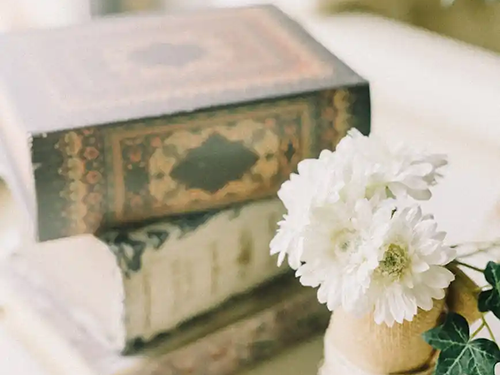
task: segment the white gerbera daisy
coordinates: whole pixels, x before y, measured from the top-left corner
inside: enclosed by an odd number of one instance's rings
[[[298,165],[298,174],[292,174],[289,180],[284,183],[278,192],[279,197],[283,203],[287,211],[283,218],[278,224],[279,227],[276,235],[270,243],[271,255],[278,254],[278,265],[281,265],[287,254],[289,264],[292,269],[297,269],[301,264],[300,259],[302,254],[303,242],[303,234],[309,219],[309,211],[313,205],[313,200],[315,197],[315,193],[321,181],[320,177],[326,169],[321,160],[313,159],[307,159],[302,161]],[[330,152],[324,152],[323,156]]]
[[[357,129],[351,129],[347,136],[343,138],[337,147],[336,154],[344,158],[350,159],[354,162],[363,164],[357,169],[364,169],[367,181],[366,192],[367,196],[380,195],[387,197],[387,192],[390,192],[389,196],[401,198],[407,195],[420,200],[428,200],[431,196],[429,188],[436,183],[437,178],[441,176],[440,169],[447,164],[446,156],[413,151],[406,145],[402,145],[391,147],[375,137],[362,135]]]
[[[353,202],[345,202],[340,200],[333,204],[315,208],[311,212],[309,224],[304,234],[302,264],[296,273],[304,286],[318,287],[318,298],[321,303],[326,303],[328,307],[332,311],[341,306],[347,311],[353,311],[359,309],[359,304],[364,302],[362,297],[369,287],[372,273],[379,265],[378,253],[373,251],[371,239],[374,235],[373,222],[384,221],[384,217],[390,217],[393,205],[385,205],[375,209],[372,203],[364,198]]]
[[[396,322],[401,323],[405,320],[411,321],[417,313],[417,309],[430,310],[433,306],[433,299],[441,299],[445,297],[445,290],[454,279],[454,274],[444,266],[453,260],[454,254],[453,250],[443,245],[445,233],[436,231],[437,223],[431,218],[422,216],[422,212],[419,206],[398,208],[391,217],[374,224],[381,229],[372,232],[372,250],[378,253],[378,266],[373,270],[369,287],[355,306],[373,309],[375,321],[379,324],[384,322],[390,327]]]
[[[411,321],[419,308],[430,310],[433,305],[433,299],[442,299],[446,289],[455,276],[443,266],[453,260],[453,252],[442,244],[444,234],[436,231],[436,224],[432,219],[422,216],[420,208],[416,206],[409,208],[397,209],[394,202],[388,201],[376,208],[365,199],[355,202],[355,207],[340,201],[333,205],[314,209],[304,238],[303,257],[304,264],[297,270],[297,275],[304,286],[318,287],[318,299],[332,311],[341,306],[345,311],[361,316],[373,311],[375,320],[379,324],[384,322],[391,327],[395,322],[402,323],[405,319]]]
[[[360,163],[352,163],[353,159],[339,157],[336,153],[324,149],[318,159],[306,159],[298,164],[298,174],[292,174],[289,180],[284,183],[278,192],[278,196],[284,204],[287,212],[278,224],[278,230],[270,245],[271,254],[278,254],[278,265],[281,265],[286,255],[288,255],[288,261],[291,268],[296,269],[300,266],[304,243],[304,232],[309,223],[310,211],[316,207],[334,204],[340,200],[344,202],[355,202],[360,199],[364,199],[366,187],[366,180],[364,172],[364,166]]]
[[[446,159],[438,155],[417,154],[402,148],[392,148],[373,138],[366,137],[353,129],[339,144],[335,152],[323,151],[318,159],[307,159],[298,164],[298,174],[292,174],[289,181],[285,182],[278,193],[287,210],[276,234],[270,245],[271,254],[278,254],[278,265],[288,256],[289,264],[304,285],[318,287],[318,299],[332,310],[342,306],[346,311],[361,314],[374,310],[377,322],[390,324],[412,318],[418,307],[425,309],[432,307],[432,298],[441,298],[452,277],[452,273],[441,266],[451,260],[442,244],[441,234],[436,232],[432,219],[422,217],[420,209],[397,209],[392,198],[402,201],[410,197],[425,199],[430,197],[429,187],[436,183],[439,168],[446,164]]]

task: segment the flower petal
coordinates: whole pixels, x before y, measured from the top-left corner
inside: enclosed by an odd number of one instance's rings
[[[428,263],[421,259],[417,256],[416,256],[412,259],[411,264],[412,273],[422,273],[430,269],[430,267]]]
[[[423,277],[425,284],[432,288],[447,288],[454,279],[454,274],[450,271],[444,267],[440,266],[431,266],[430,269],[423,274]]]
[[[429,288],[424,285],[422,285],[412,289],[412,292],[415,298],[418,307],[426,311],[430,311],[433,307],[433,300],[429,292]]]
[[[431,196],[432,198],[432,194],[431,192],[428,188],[419,190],[420,189],[414,189],[408,188],[407,191],[408,195],[417,200],[424,201],[430,200]]]
[[[414,316],[417,314],[418,310],[416,299],[411,292],[407,290],[407,291],[404,292],[402,296],[402,300],[405,306],[405,315],[404,319],[410,321],[412,321]]]
[[[401,291],[392,291],[388,296],[389,305],[391,313],[394,319],[397,323],[403,323],[406,312],[405,309],[405,305],[402,299],[402,295]]]
[[[386,299],[380,298],[376,301],[374,312],[374,319],[377,324],[381,324],[388,321],[388,319],[390,316],[390,310],[387,303]]]
[[[341,296],[340,289],[337,284],[334,284],[330,282],[328,288],[328,295],[327,306],[330,311],[333,311],[337,309],[341,304]]]

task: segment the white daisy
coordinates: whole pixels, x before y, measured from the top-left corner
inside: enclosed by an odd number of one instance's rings
[[[436,231],[437,225],[434,219],[422,216],[422,212],[418,204],[411,207],[398,208],[391,217],[378,217],[385,220],[373,224],[380,229],[372,232],[371,245],[371,251],[378,253],[378,265],[373,271],[371,276],[370,285],[365,294],[357,301],[352,304],[353,308],[359,307],[373,309],[375,321],[379,324],[384,322],[391,327],[395,322],[401,323],[405,320],[411,321],[417,313],[417,309],[430,310],[433,306],[433,299],[441,299],[445,297],[445,290],[454,279],[454,275],[444,266],[453,260],[454,254],[453,250],[443,245],[445,233]]]
[[[446,157],[442,155],[417,152],[405,145],[390,146],[373,136],[368,137],[363,135],[356,129],[351,129],[347,136],[343,138],[337,147],[336,154],[361,164],[359,169],[363,169],[367,180],[366,195],[371,196],[379,194],[385,197],[394,197],[401,198],[407,195],[420,200],[428,200],[431,196],[429,187],[433,186],[441,175],[439,170],[447,164]]]
[[[387,201],[375,209],[367,200],[361,200],[356,203],[354,208],[340,201],[334,205],[314,209],[304,238],[303,259],[304,263],[297,271],[297,275],[304,286],[318,287],[318,299],[332,311],[341,306],[345,311],[361,316],[373,311],[375,320],[378,324],[385,323],[391,327],[395,322],[401,323],[405,320],[412,320],[419,308],[430,310],[433,305],[433,299],[443,299],[446,289],[455,276],[443,266],[453,260],[453,252],[442,244],[444,234],[436,231],[436,225],[433,220],[423,216],[419,207],[396,209],[395,202]]]
[[[347,311],[353,311],[359,309],[360,303],[364,303],[362,297],[369,287],[372,273],[379,266],[379,258],[377,252],[373,251],[373,242],[368,242],[373,238],[381,238],[372,232],[381,229],[373,226],[374,222],[384,221],[384,217],[391,216],[393,205],[384,205],[376,209],[371,202],[365,199],[352,202],[345,202],[339,199],[336,203],[315,208],[311,212],[309,224],[304,234],[302,264],[296,273],[304,286],[318,287],[318,298],[321,303],[326,303],[328,307],[332,311],[341,306]]]
[[[360,163],[352,163],[353,159],[339,157],[338,153],[324,150],[317,159],[306,159],[298,164],[298,174],[292,174],[289,180],[284,183],[278,192],[278,196],[284,204],[287,212],[278,224],[278,230],[270,245],[271,254],[278,254],[278,265],[281,265],[286,255],[288,255],[288,261],[291,268],[296,269],[300,266],[303,249],[304,232],[309,222],[311,209],[329,204],[334,204],[338,201],[351,202],[364,198],[366,187],[366,177],[364,173],[364,166]]]
[[[299,271],[303,281],[311,285],[321,285],[319,292],[320,299],[332,306],[338,305],[336,297],[328,298],[324,293],[323,279],[326,283],[333,283],[331,279],[319,273],[313,277],[309,269],[317,268],[313,265],[321,261],[321,245],[312,251],[314,241],[319,241],[311,233],[331,231],[333,226],[337,228],[347,228],[362,220],[355,211],[361,209],[368,218],[372,216],[371,210],[379,203],[393,197],[401,199],[411,196],[423,199],[430,197],[429,187],[433,185],[439,175],[438,169],[446,163],[445,159],[437,155],[423,155],[414,153],[402,148],[391,148],[374,138],[363,136],[358,130],[352,130],[339,144],[335,152],[323,151],[318,159],[307,159],[298,164],[298,174],[292,174],[289,180],[283,184],[278,194],[288,212],[279,223],[279,228],[270,245],[271,254],[278,254],[279,266],[287,255],[290,267],[296,270],[306,261],[307,265]],[[358,231],[364,231],[359,236],[374,229],[368,224],[369,220],[364,220],[365,226],[357,225]],[[353,293],[345,297],[345,305],[350,304],[357,294]],[[387,209],[383,208],[378,215],[387,214]],[[323,268],[331,267],[331,263],[325,263]],[[358,292],[367,288],[365,284]],[[363,273],[366,268],[362,266]],[[357,284],[352,288],[358,288]]]
[[[300,259],[302,254],[303,242],[303,232],[308,222],[309,216],[309,211],[313,205],[314,193],[318,188],[320,181],[320,176],[323,172],[325,168],[321,160],[311,159],[302,160],[298,165],[298,174],[292,174],[289,180],[284,183],[278,192],[279,197],[283,203],[287,211],[283,218],[278,224],[277,234],[270,243],[271,255],[278,254],[278,265],[281,265],[286,255],[288,255],[288,261],[291,268],[296,270],[300,265]]]

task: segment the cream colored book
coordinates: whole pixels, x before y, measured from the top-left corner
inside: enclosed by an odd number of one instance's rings
[[[70,306],[73,317],[117,351],[122,351],[134,343],[149,341],[159,334],[174,329],[184,322],[216,307],[230,298],[246,292],[286,271],[286,267],[278,268],[274,257],[269,256],[269,244],[276,230],[276,224],[283,212],[282,204],[276,197],[220,211],[185,216],[144,226],[140,228],[105,232],[99,239],[92,236],[78,237],[25,246],[11,257],[11,265],[25,278],[35,283],[40,283]]]

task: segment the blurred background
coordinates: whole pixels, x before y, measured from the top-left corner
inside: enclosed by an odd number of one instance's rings
[[[500,32],[500,2],[484,0],[278,0],[271,1],[300,22],[312,35],[360,74],[370,81],[372,93],[372,132],[390,142],[405,142],[449,155],[450,164],[443,182],[436,188],[434,198],[425,204],[447,232],[449,243],[493,239],[500,235]],[[258,3],[263,1],[224,0],[0,0],[0,33],[41,28],[52,28],[87,22],[95,18],[113,14],[149,11],[174,12],[208,6],[226,7]],[[283,373],[304,374],[315,369],[321,354],[321,337],[256,369],[252,374],[272,374]],[[0,374],[40,374],[30,362],[29,351],[4,334],[0,336]],[[9,242],[8,232],[15,230],[15,208],[4,186],[0,217],[3,236],[0,241]]]
[[[276,4],[297,20],[317,39],[369,81],[372,88],[373,132],[394,142],[409,140],[416,144],[450,154],[451,163],[447,177],[436,193],[432,208],[456,241],[495,231],[500,217],[500,178],[494,169],[500,154],[500,128],[497,124],[500,113],[498,102],[500,98],[500,2],[484,0],[275,0],[267,2]],[[173,12],[204,7],[224,7],[263,3],[250,0],[63,0],[1,0],[0,5],[0,32],[9,32],[36,28],[52,28],[87,22],[95,18],[113,14],[155,11]]]

